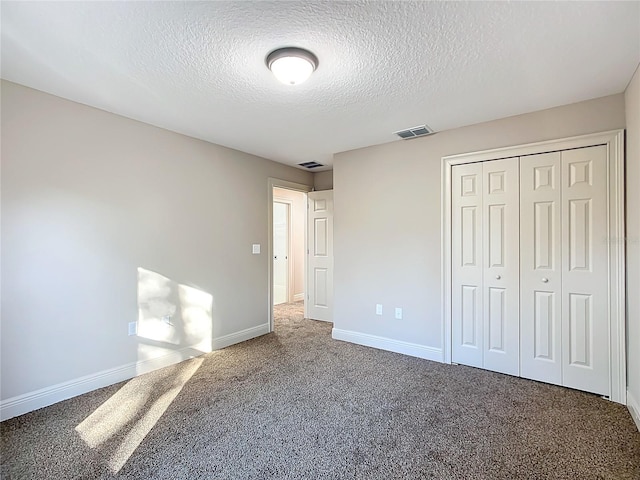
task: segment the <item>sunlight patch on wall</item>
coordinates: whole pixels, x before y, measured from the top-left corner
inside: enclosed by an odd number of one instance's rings
[[[180,392],[186,383],[201,366],[203,359],[198,358],[188,362],[132,379],[74,429],[91,449],[98,450],[105,458],[106,463],[111,472],[118,473]]]
[[[212,295],[195,288],[183,285],[179,285],[179,293],[181,317],[183,322],[184,337],[187,344],[204,352],[212,352]]]
[[[177,320],[176,316],[179,300],[177,283],[162,275],[142,268],[138,268],[138,336],[151,340],[168,343],[175,345],[179,344],[179,331],[175,328]]]
[[[178,283],[163,275],[143,268],[138,268],[138,361],[159,357],[180,349],[190,348],[195,350],[194,355],[210,352],[212,348],[212,319],[213,295],[196,288]]]

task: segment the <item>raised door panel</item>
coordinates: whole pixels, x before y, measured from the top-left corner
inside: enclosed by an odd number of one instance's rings
[[[488,290],[488,306],[486,323],[487,329],[487,348],[489,352],[498,352],[502,353],[507,352],[508,348],[505,337],[506,331],[508,327],[507,323],[509,320],[506,314],[506,302],[507,294],[505,288],[500,288],[490,287]]]
[[[482,163],[460,165],[452,167],[452,362],[479,367],[483,365],[482,350],[483,339],[482,323],[482,190]]]
[[[320,218],[313,218],[313,223],[312,254],[315,257],[327,257],[328,253],[328,220],[325,216]]]
[[[608,245],[606,234],[608,230],[607,215],[608,202],[607,185],[607,151],[604,145],[562,152],[562,176],[563,180],[562,203],[562,275],[563,279],[562,302],[562,330],[563,352],[562,365],[563,385],[574,388],[604,395],[609,395],[609,339],[608,286]]]
[[[519,375],[519,263],[518,258],[519,242],[519,174],[518,158],[483,162],[483,256],[483,368],[514,375]]]
[[[329,308],[329,294],[328,287],[329,283],[328,278],[328,269],[324,268],[320,268],[316,267],[313,272],[314,278],[314,306],[317,307]]]
[[[475,349],[478,345],[478,321],[480,313],[477,308],[479,304],[479,286],[461,285],[460,327],[461,331],[461,335],[460,344],[464,346],[468,346]]]
[[[557,384],[562,384],[561,299],[562,278],[561,271],[561,153],[555,152],[543,154],[520,157],[520,300],[521,310],[520,365],[522,377]]]
[[[568,364],[576,366],[589,367],[593,366],[593,355],[591,351],[593,347],[593,318],[592,295],[576,294],[569,294],[569,316],[568,320],[569,332]]]
[[[537,291],[534,292],[533,329],[534,332],[532,336],[533,358],[537,360],[549,361],[553,362],[558,358],[556,345],[559,343],[556,331],[559,325],[559,320],[556,314],[556,293],[552,292]]]

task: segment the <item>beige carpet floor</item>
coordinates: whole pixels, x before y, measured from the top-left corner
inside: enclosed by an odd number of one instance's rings
[[[640,479],[640,436],[625,407],[585,393],[462,366],[451,366],[331,340],[331,324],[303,319],[300,303],[277,307],[276,332],[0,423],[1,477],[7,479],[341,479]]]

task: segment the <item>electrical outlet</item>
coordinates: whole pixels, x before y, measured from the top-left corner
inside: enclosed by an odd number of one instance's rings
[[[382,315],[383,313],[383,308],[382,304],[376,304],[376,315]]]
[[[129,336],[133,336],[137,335],[137,322],[129,322],[128,325],[128,334]]]
[[[398,307],[396,307],[395,310],[395,318],[398,319],[402,319],[402,308]]]

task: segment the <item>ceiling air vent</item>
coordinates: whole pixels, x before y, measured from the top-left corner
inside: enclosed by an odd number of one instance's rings
[[[298,165],[308,169],[313,169],[318,167],[322,167],[323,165],[314,161],[310,161],[312,162],[306,162],[299,164]]]
[[[408,139],[428,135],[435,132],[426,125],[422,125],[420,126],[412,127],[407,129],[394,132],[398,136],[403,139]]]

